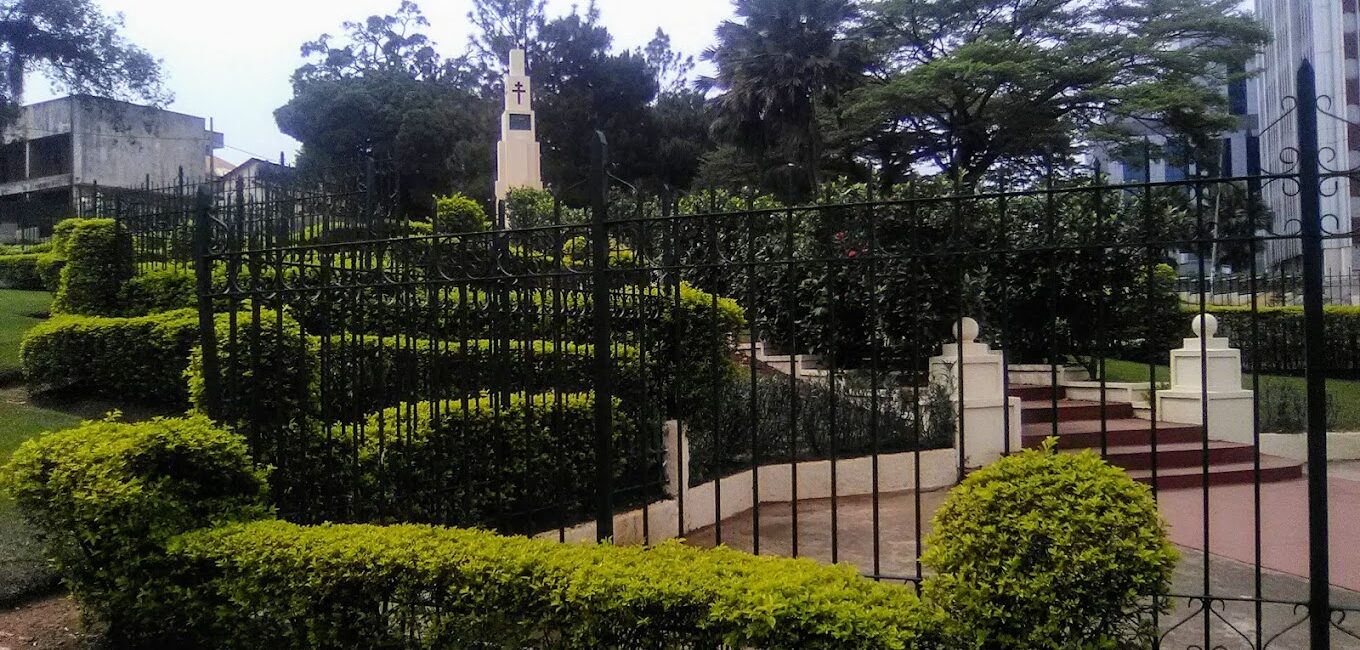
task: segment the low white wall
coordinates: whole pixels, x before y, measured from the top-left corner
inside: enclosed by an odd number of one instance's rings
[[[718,481],[711,481],[686,489],[684,493],[684,531],[679,528],[679,501],[675,498],[654,502],[642,509],[616,514],[614,520],[614,539],[617,544],[640,543],[645,539],[653,543],[677,537],[750,510],[754,506],[753,479],[758,479],[759,503],[778,503],[794,501],[794,463],[761,465],[755,471],[747,470],[723,478]],[[915,453],[907,452],[878,455],[878,492],[884,493],[918,489],[925,491],[953,486],[957,481],[958,453],[955,448],[920,451],[921,478],[919,485],[914,482]],[[835,460],[836,480],[834,494],[839,497],[873,494],[872,455]],[[797,500],[828,498],[833,494],[830,460],[797,462]],[[594,541],[596,524],[589,522],[567,529],[565,541]],[[719,518],[714,493],[721,488],[721,514]],[[538,537],[556,538],[560,533],[556,530],[543,533]]]
[[[1012,385],[1035,386],[1048,386],[1053,384],[1053,368],[1047,364],[1008,364],[1006,379]],[[1058,385],[1065,385],[1070,382],[1076,382],[1090,380],[1089,373],[1081,367],[1069,366],[1058,366],[1057,371]]]
[[[1265,454],[1303,461],[1307,461],[1307,443],[1305,434],[1260,433],[1260,452]],[[1360,432],[1328,432],[1327,439],[1328,461],[1360,460]]]

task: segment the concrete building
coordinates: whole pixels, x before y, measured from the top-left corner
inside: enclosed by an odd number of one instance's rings
[[[1319,147],[1336,155],[1325,166],[1333,170],[1351,170],[1360,165],[1360,72],[1357,68],[1357,0],[1257,0],[1257,16],[1274,36],[1259,58],[1260,73],[1257,109],[1263,130],[1260,134],[1262,167],[1268,172],[1295,172],[1292,155],[1298,136],[1293,112],[1297,69],[1305,58],[1313,62],[1321,108],[1337,116],[1319,115]],[[1323,229],[1331,233],[1353,232],[1360,223],[1360,184],[1333,179],[1326,181],[1322,196]],[[1273,213],[1275,233],[1298,233],[1299,202],[1297,189],[1277,181],[1264,186],[1263,198]],[[1354,238],[1330,238],[1324,242],[1324,273],[1333,276],[1350,276],[1359,262]],[[1272,242],[1265,253],[1267,267],[1298,270],[1300,250],[1297,240]]]
[[[0,241],[38,238],[47,235],[53,222],[72,213],[83,194],[95,186],[110,188],[133,188],[177,178],[182,168],[186,179],[196,180],[211,176],[212,152],[223,145],[222,135],[209,129],[204,118],[89,95],[75,95],[23,106],[17,119],[0,137]]]

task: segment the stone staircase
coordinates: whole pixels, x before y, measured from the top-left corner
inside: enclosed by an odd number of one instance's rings
[[[1249,444],[1212,440],[1207,441],[1207,475],[1205,469],[1206,447],[1203,428],[1199,425],[1156,422],[1150,420],[1135,418],[1133,404],[1122,402],[1093,402],[1066,399],[1065,388],[1048,386],[1010,386],[1008,394],[1022,399],[1022,445],[1027,448],[1037,447],[1056,432],[1059,448],[1068,450],[1093,449],[1099,452],[1104,441],[1107,461],[1122,468],[1138,481],[1153,484],[1154,463],[1157,488],[1201,487],[1207,478],[1209,485],[1250,484],[1256,480],[1255,449]],[[1296,479],[1302,476],[1303,465],[1297,461],[1261,454],[1259,462],[1259,480],[1264,483]]]

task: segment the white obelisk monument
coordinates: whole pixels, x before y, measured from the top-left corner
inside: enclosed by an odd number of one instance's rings
[[[535,189],[542,189],[540,161],[540,147],[536,137],[536,118],[531,106],[532,97],[529,77],[525,73],[525,52],[521,49],[512,49],[509,53],[510,70],[504,81],[504,108],[501,120],[501,136],[497,149],[497,171],[495,192],[498,199],[505,199],[512,188],[525,187]]]

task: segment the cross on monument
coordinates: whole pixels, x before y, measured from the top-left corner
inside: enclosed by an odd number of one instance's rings
[[[516,103],[518,104],[522,103],[522,95],[526,92],[523,86],[523,83],[517,81],[513,87],[512,91],[516,96]]]

